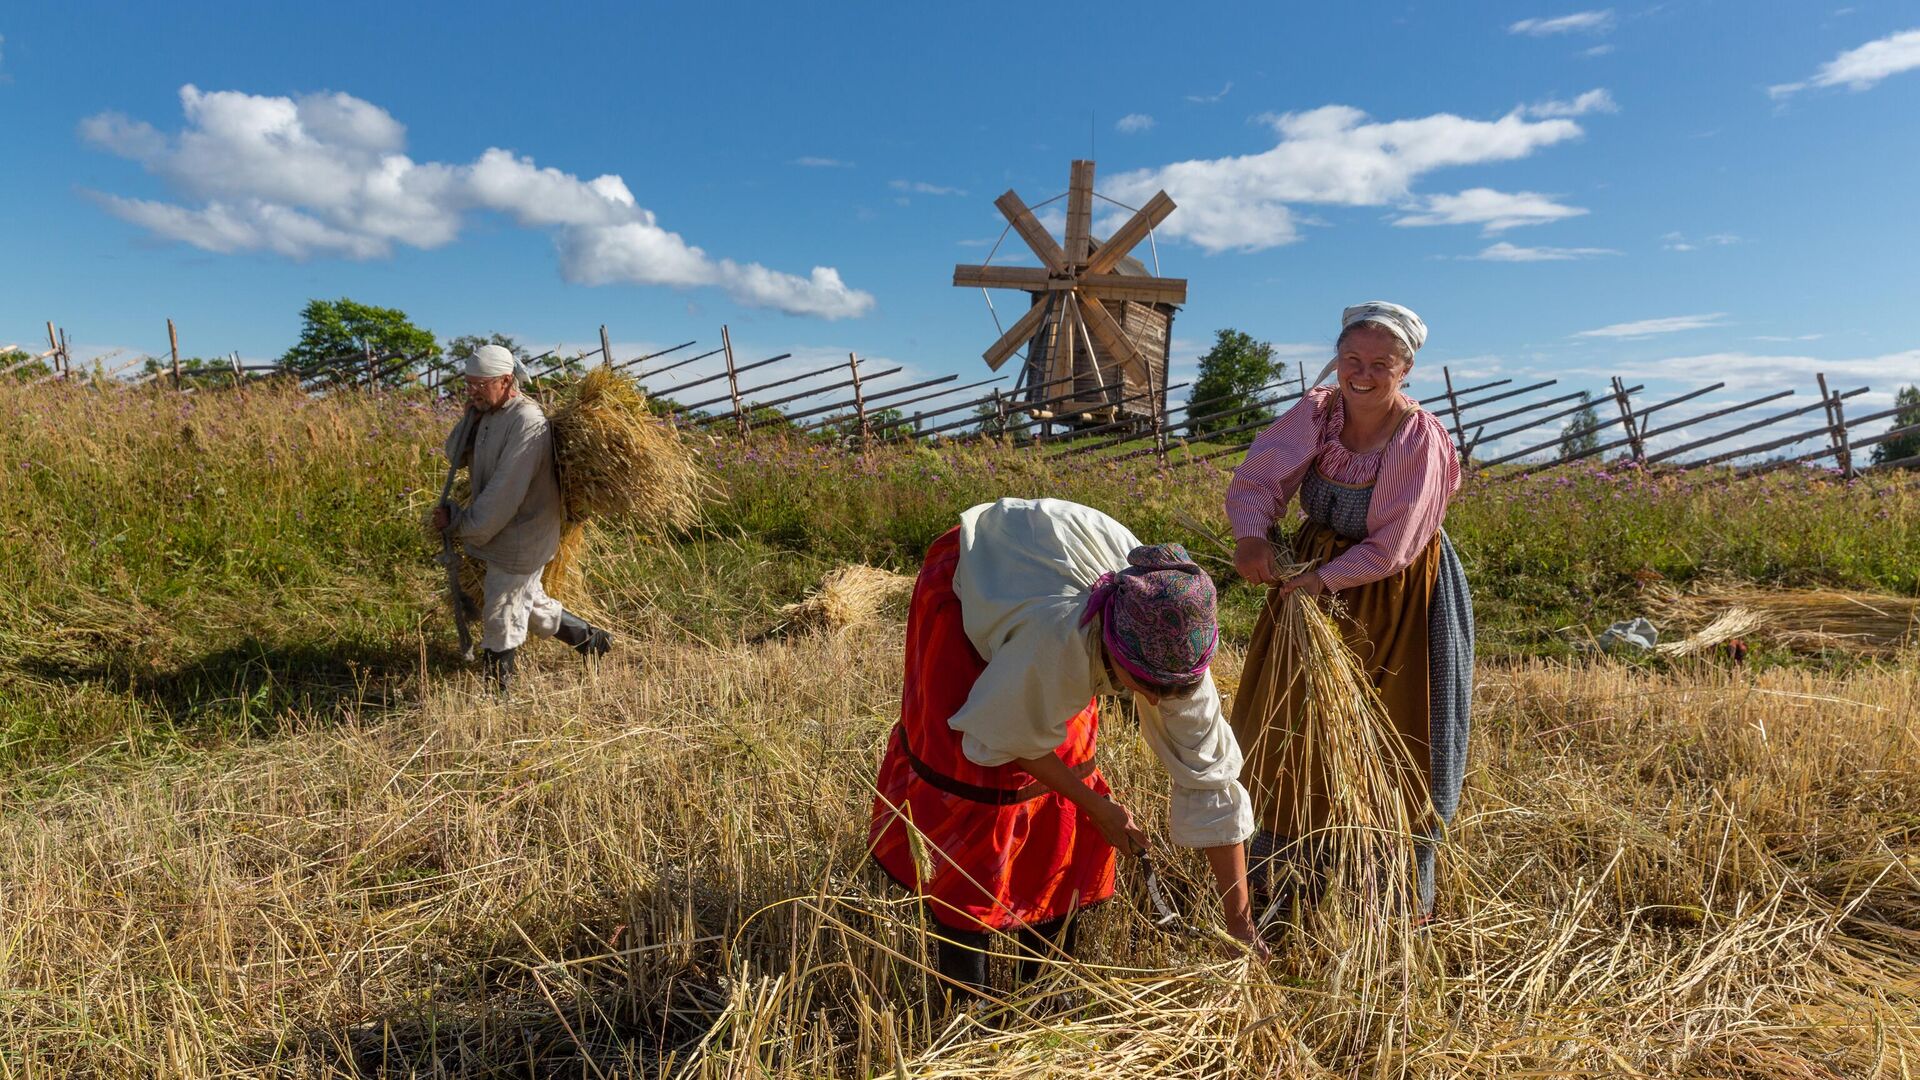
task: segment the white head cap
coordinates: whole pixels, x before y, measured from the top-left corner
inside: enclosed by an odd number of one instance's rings
[[[476,348],[465,361],[464,374],[473,377],[494,377],[515,373],[516,361],[511,351],[504,347],[494,344],[486,344]]]
[[[1399,338],[1411,352],[1417,352],[1424,344],[1428,335],[1427,327],[1418,315],[1406,307],[1386,301],[1369,301],[1345,308],[1342,317],[1342,332],[1358,323],[1369,322],[1379,325]]]

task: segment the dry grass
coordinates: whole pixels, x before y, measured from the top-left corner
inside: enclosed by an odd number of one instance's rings
[[[549,413],[554,438],[561,496],[569,522],[599,522],[651,534],[689,527],[696,521],[710,485],[693,452],[667,424],[649,411],[643,391],[631,377],[600,366],[567,386]]]
[[[830,571],[803,600],[780,607],[781,630],[838,633],[878,623],[890,603],[910,594],[914,586],[913,577],[862,564],[852,564]]]
[[[824,635],[708,650],[645,639],[585,683],[573,663],[530,675],[524,700],[495,704],[467,677],[415,686],[425,705],[384,723],[296,727],[269,741],[108,769],[71,762],[14,778],[0,807],[0,1076],[621,1076],[670,1070],[708,1076],[1455,1076],[1565,1075],[1907,1077],[1920,1065],[1920,676],[1908,668],[1829,677],[1803,671],[1651,673],[1613,665],[1482,670],[1469,788],[1441,861],[1442,924],[1384,948],[1366,924],[1296,929],[1264,968],[1209,942],[1154,934],[1130,874],[1117,901],[1089,914],[1086,960],[1007,1002],[1004,1014],[937,1017],[920,1006],[925,945],[916,908],[864,864],[869,775],[898,707],[898,625],[859,638]],[[1117,716],[1108,721],[1102,764],[1144,820],[1165,820],[1159,769]],[[1187,910],[1211,919],[1192,856],[1162,865]]]
[[[1703,634],[1735,613],[1743,613],[1750,627],[1727,635],[1745,633],[1773,641],[1798,653],[1817,654],[1831,650],[1886,658],[1920,642],[1920,598],[1827,589],[1795,590],[1771,589],[1744,583],[1728,583],[1699,587],[1684,593],[1669,588],[1653,594],[1653,606],[1659,617],[1684,625],[1709,624]]]

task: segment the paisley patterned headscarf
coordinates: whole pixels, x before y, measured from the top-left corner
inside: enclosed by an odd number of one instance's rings
[[[1179,543],[1138,546],[1129,553],[1127,569],[1104,574],[1095,581],[1080,626],[1101,617],[1101,632],[1109,656],[1134,677],[1152,686],[1179,690],[1198,684],[1203,678],[1218,641],[1215,586]]]

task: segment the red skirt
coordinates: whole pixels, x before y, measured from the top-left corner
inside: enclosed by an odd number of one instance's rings
[[[870,854],[893,879],[923,897],[936,921],[957,930],[1006,929],[1052,921],[1114,894],[1115,851],[1074,805],[1014,764],[986,767],[970,762],[961,751],[961,735],[948,726],[986,665],[967,639],[953,582],[960,547],[957,527],[932,544],[916,583],[908,618],[902,712],[880,764],[870,835]],[[1092,761],[1098,725],[1097,703],[1092,700],[1067,723],[1067,736],[1055,753],[1097,792],[1110,790]],[[917,859],[906,819],[922,834]]]

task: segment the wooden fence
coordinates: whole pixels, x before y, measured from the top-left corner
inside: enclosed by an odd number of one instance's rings
[[[957,374],[893,386],[903,367],[868,370],[857,357],[765,381],[747,377],[791,357],[789,353],[743,361],[735,356],[729,327],[721,326],[719,346],[683,356],[698,340],[633,357],[617,357],[604,324],[596,348],[558,357],[553,349],[527,362],[536,387],[573,377],[592,363],[630,372],[643,384],[717,356],[717,371],[656,389],[677,426],[744,437],[766,424],[805,434],[834,433],[845,445],[861,447],[923,439],[1007,438],[1061,459],[1101,453],[1108,461],[1154,457],[1157,467],[1175,469],[1245,454],[1258,431],[1307,389],[1304,367],[1246,395],[1169,403],[1182,384],[1166,386],[1157,418],[1118,411],[1150,395],[1124,396],[1122,379],[1092,389],[1074,386],[1072,377],[1038,385],[1002,387],[1007,375],[961,383]],[[1566,391],[1555,378],[1515,386],[1512,378],[1458,386],[1449,368],[1440,368],[1444,391],[1419,401],[1449,428],[1462,461],[1491,479],[1515,478],[1603,456],[1644,466],[1705,467],[1773,455],[1735,467],[1742,477],[1830,459],[1847,478],[1864,471],[1860,451],[1920,433],[1920,423],[1899,424],[1900,408],[1848,416],[1846,404],[1869,388],[1834,389],[1818,374],[1812,403],[1784,409],[1655,451],[1649,441],[1796,397],[1793,387],[1697,413],[1681,407],[1725,387],[1719,382],[1649,404],[1640,397],[1645,388],[1614,377],[1604,389]],[[376,354],[371,348],[292,369],[276,364],[243,364],[236,352],[218,366],[182,369],[175,323],[168,319],[166,349],[76,372],[66,331],[47,323],[48,348],[0,369],[0,377],[36,361],[48,368],[37,380],[115,379],[158,384],[183,392],[265,378],[296,379],[312,393],[413,387],[439,397],[459,391],[457,364],[453,360]],[[1106,410],[1062,416],[1050,407],[1097,397],[1107,400]],[[1541,436],[1518,448],[1488,457],[1479,448],[1530,434]],[[1870,467],[1920,467],[1919,456]],[[1867,435],[1866,426],[1890,420],[1893,428]],[[126,380],[127,369],[144,364],[146,369]]]

